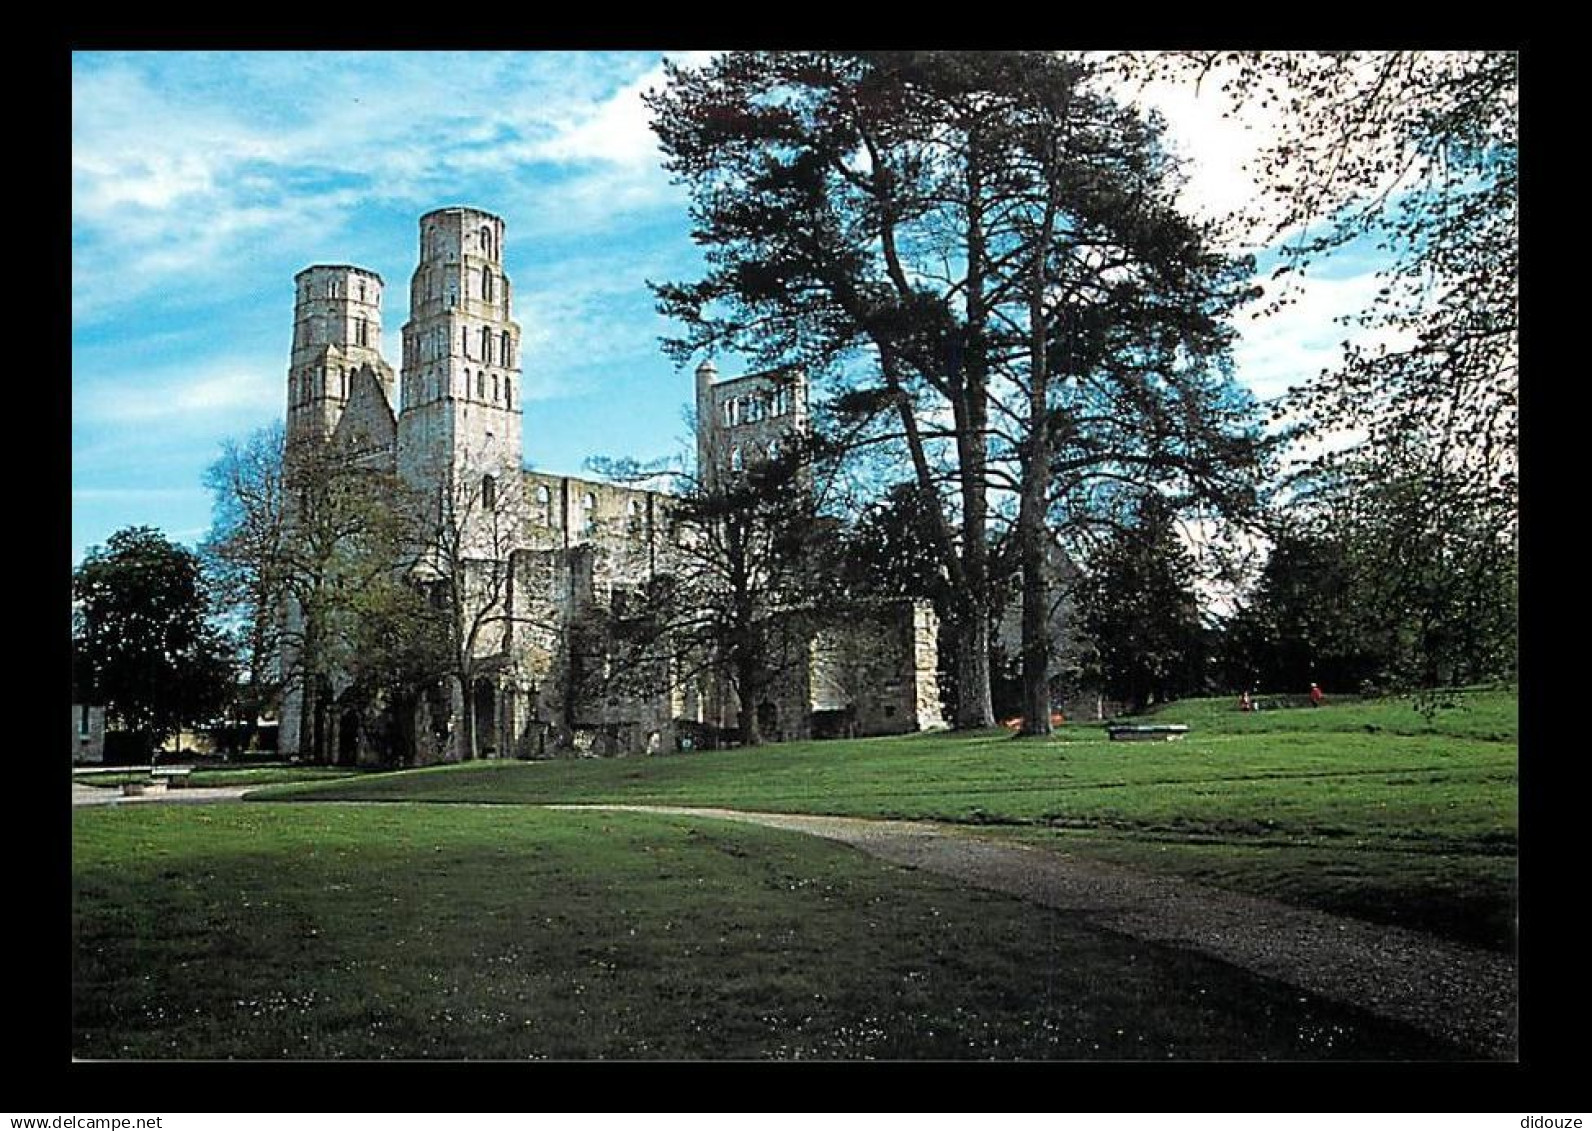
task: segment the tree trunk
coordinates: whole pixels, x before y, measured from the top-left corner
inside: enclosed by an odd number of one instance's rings
[[[988,315],[984,290],[986,252],[983,228],[982,169],[977,136],[970,138],[967,236],[968,258],[966,316],[957,441],[962,501],[962,550],[966,595],[963,634],[968,652],[958,655],[957,729],[987,728],[995,725],[991,688],[989,637],[990,589],[987,514],[986,448],[988,421],[988,366],[986,336]]]
[[[956,673],[956,707],[954,725],[956,729],[980,729],[994,726],[989,657],[989,621],[982,609],[967,610],[968,602],[964,602],[956,629],[955,665]]]
[[[1052,733],[1049,674],[1050,648],[1048,616],[1049,596],[1048,581],[1043,571],[1042,524],[1020,519],[1020,531],[1022,566],[1022,695],[1023,711],[1021,733],[1026,736],[1043,736]]]
[[[741,741],[744,746],[761,746],[762,740],[757,710],[758,700],[764,689],[763,682],[756,671],[757,660],[744,658],[737,662],[737,689],[739,704],[738,719]]]
[[[477,757],[476,743],[477,739],[473,682],[468,672],[456,674],[455,678],[460,688],[463,726],[463,740],[460,755],[462,761],[474,761]]]
[[[1033,267],[1028,299],[1030,363],[1027,448],[1023,461],[1018,533],[1022,585],[1021,652],[1023,718],[1020,733],[1026,736],[1043,736],[1051,734],[1049,672],[1050,650],[1048,618],[1049,586],[1045,575],[1046,503],[1050,482],[1050,447],[1048,433],[1048,391],[1050,372],[1044,300],[1046,278],[1045,269],[1054,223],[1054,178],[1046,177],[1051,191],[1033,253]]]

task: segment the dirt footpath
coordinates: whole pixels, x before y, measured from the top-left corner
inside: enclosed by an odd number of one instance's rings
[[[1058,851],[984,839],[954,827],[928,823],[642,805],[570,806],[550,808],[591,808],[704,817],[793,830],[843,842],[898,865],[922,869],[1077,915],[1092,925],[1137,938],[1192,950],[1384,1017],[1402,1021],[1474,1051],[1478,1058],[1513,1060],[1518,1056],[1518,976],[1513,958],[1404,929],[1378,925],[1099,862]]]

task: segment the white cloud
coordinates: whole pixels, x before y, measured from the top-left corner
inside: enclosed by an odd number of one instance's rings
[[[1270,399],[1338,364],[1342,357],[1342,343],[1346,340],[1364,340],[1355,328],[1342,324],[1340,320],[1368,308],[1381,284],[1374,272],[1368,272],[1336,279],[1307,276],[1287,285],[1291,301],[1275,313],[1254,317],[1240,314],[1238,324],[1242,337],[1234,352],[1239,377],[1260,399]]]
[[[652,57],[569,54],[320,53],[272,52],[221,56],[153,53],[77,55],[73,75],[73,162],[74,318],[95,320],[159,294],[172,298],[207,294],[267,242],[277,255],[317,259],[367,202],[431,207],[440,201],[493,199],[534,179],[532,165],[565,166],[583,170],[537,206],[558,209],[564,225],[600,223],[599,201],[643,209],[666,199],[667,181],[657,170],[639,92],[660,74],[656,67],[630,80]]]
[[[590,112],[563,121],[554,135],[533,147],[532,152],[537,156],[557,161],[597,161],[620,165],[656,165],[658,158],[657,142],[649,126],[649,112],[642,101],[643,92],[662,85],[664,74],[660,64],[626,86]]]
[[[235,417],[241,420],[256,419],[282,409],[285,398],[285,359],[280,367],[245,361],[223,361],[139,374],[130,380],[127,376],[74,380],[73,399],[74,422],[87,425],[146,426],[159,422],[191,422],[197,426],[212,427],[218,417]]]

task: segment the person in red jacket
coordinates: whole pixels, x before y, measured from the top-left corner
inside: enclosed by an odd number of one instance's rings
[[[1317,683],[1312,683],[1310,687],[1309,696],[1311,703],[1313,707],[1319,707],[1324,696],[1322,691]]]

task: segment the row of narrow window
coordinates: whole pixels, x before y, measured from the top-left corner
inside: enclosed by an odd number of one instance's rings
[[[495,235],[491,224],[483,224],[477,233],[479,251],[482,256],[495,260],[497,256]],[[425,229],[422,248],[423,257],[430,257],[440,254],[441,250],[437,230],[434,225],[428,225]]]
[[[437,399],[443,396],[443,380],[442,376],[424,375],[413,379],[406,389],[406,400]],[[493,372],[490,376],[490,401],[495,402],[501,399],[505,408],[512,409],[514,405],[511,377]],[[474,373],[473,382],[475,399],[484,402],[488,400],[488,375],[484,369]],[[468,398],[472,383],[471,370],[464,371],[465,394]]]
[[[297,374],[290,374],[289,383],[290,405],[295,406],[303,405],[318,396],[327,396],[327,372],[323,367],[314,371],[306,370]],[[349,395],[349,387],[350,375],[349,371],[334,367],[333,374],[337,381],[338,395],[345,400]]]
[[[343,281],[338,278],[332,278],[327,280],[324,296],[317,296],[308,281],[301,285],[299,297],[301,301],[317,297],[324,297],[330,299],[339,299],[347,297]],[[355,278],[355,296],[359,302],[369,302],[366,280],[362,278]]]
[[[755,445],[749,445],[744,449],[738,445],[730,449],[728,462],[730,470],[734,472],[744,471],[748,452],[755,458],[758,453]],[[766,448],[766,453],[768,461],[774,461],[778,459],[780,454],[780,444],[777,439],[769,442]]]
[[[759,393],[725,400],[720,407],[721,422],[725,427],[753,423],[769,418],[787,415],[792,409],[791,389],[787,386],[782,386],[769,393]]]
[[[478,332],[479,354],[471,354],[471,333],[469,327],[461,327],[461,352],[464,357],[483,361],[488,364],[512,365],[512,339],[509,330],[504,330],[495,335],[490,327],[482,326]],[[499,355],[495,360],[494,351]]]
[[[535,494],[538,513],[542,526],[554,527],[554,511],[550,489],[545,485],[538,485]],[[594,494],[587,491],[580,499],[580,519],[577,530],[580,534],[588,533],[594,528],[596,501]],[[642,527],[643,513],[639,502],[633,499],[626,502],[626,526],[633,533]]]
[[[489,327],[482,326],[476,335],[472,335],[469,327],[461,327],[460,345],[462,354],[466,359],[483,361],[487,364],[499,364],[507,367],[513,365],[513,340],[509,330],[494,333]],[[438,327],[414,339],[414,350],[418,355],[413,361],[422,363],[439,359],[443,354],[446,331]],[[472,337],[475,337],[476,352],[472,352]]]
[[[295,346],[323,344],[326,340],[326,326],[320,318],[298,323],[295,327]],[[372,337],[370,321],[364,318],[357,318],[354,323],[354,343],[363,347],[370,347]]]
[[[424,300],[432,300],[441,296],[444,273],[437,268],[421,268],[421,293]],[[481,300],[492,303],[496,297],[498,276],[490,266],[483,266],[479,273],[479,292]],[[466,290],[468,290],[468,279],[472,273],[466,272]],[[455,305],[450,294],[450,306]]]

